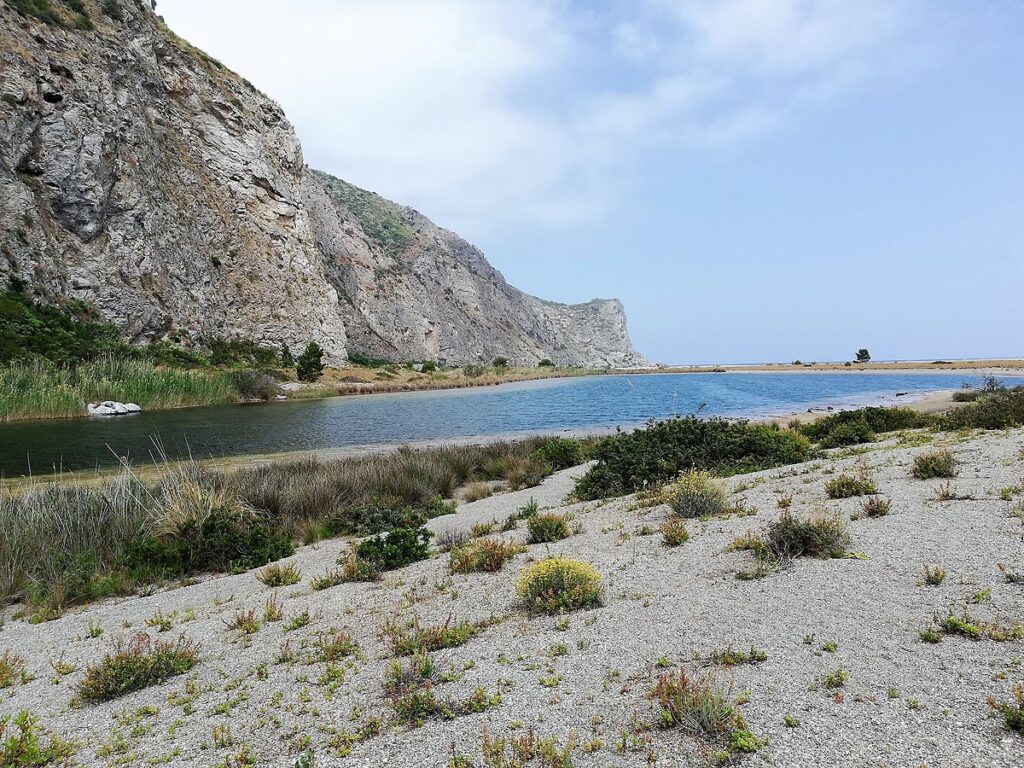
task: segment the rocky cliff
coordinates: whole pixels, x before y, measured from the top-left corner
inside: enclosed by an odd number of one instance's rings
[[[625,366],[643,362],[630,345],[621,304],[613,300],[570,306],[541,301],[509,286],[476,248],[417,213],[304,166],[300,144],[279,106],[234,73],[173,35],[142,0],[0,0],[0,284],[17,278],[46,300],[86,299],[137,342],[168,336],[186,343],[223,335],[297,347],[312,339],[322,344],[332,362],[343,363],[349,351],[396,360],[425,359],[475,363],[500,355],[525,364],[547,357],[561,364]]]

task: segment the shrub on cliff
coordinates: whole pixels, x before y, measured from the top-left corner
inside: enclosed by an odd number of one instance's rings
[[[696,469],[723,475],[750,472],[807,460],[810,454],[810,445],[806,438],[795,432],[766,425],[756,425],[741,421],[732,422],[717,418],[705,420],[691,416],[650,423],[646,428],[605,438],[592,452],[597,464],[578,481],[575,492],[583,500],[623,495],[668,482],[685,470]]]

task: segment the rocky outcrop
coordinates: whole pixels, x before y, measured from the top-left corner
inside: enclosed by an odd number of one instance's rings
[[[417,211],[399,205],[326,174],[308,169],[302,190],[329,278],[337,291],[348,334],[350,351],[385,359],[414,360],[430,359],[458,363],[489,362],[500,354],[517,363],[532,365],[547,357],[560,365],[627,367],[647,362],[631,347],[623,307],[618,300],[597,300],[575,306],[540,300],[509,285],[483,254],[456,234],[439,227]]]
[[[0,285],[15,278],[45,300],[85,299],[138,343],[165,337],[187,344],[221,336],[297,348],[314,339],[325,349],[329,363],[343,363],[348,349],[377,357],[474,362],[502,355],[526,364],[547,357],[563,364],[622,366],[642,362],[629,343],[621,305],[614,301],[568,306],[544,302],[510,287],[474,247],[419,214],[305,167],[299,142],[279,106],[241,78],[175,36],[141,0],[115,0],[116,14],[104,14],[98,1],[82,0],[90,24],[83,24],[65,3],[50,3],[64,25],[27,16],[0,0]]]

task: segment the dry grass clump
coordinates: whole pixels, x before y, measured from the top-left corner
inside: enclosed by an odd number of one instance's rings
[[[602,602],[604,591],[602,575],[590,564],[566,558],[551,558],[532,564],[523,570],[517,583],[517,591],[531,613],[555,614],[598,606]]]
[[[266,586],[275,588],[285,586],[290,586],[298,583],[301,579],[301,573],[293,562],[283,566],[278,564],[272,564],[267,566],[256,574],[257,579]]]
[[[526,547],[516,542],[508,542],[488,540],[483,540],[462,545],[451,550],[450,559],[450,569],[452,573],[489,572],[496,572],[502,569],[505,562],[514,556],[526,551]]]
[[[684,521],[680,518],[672,518],[662,523],[660,528],[662,535],[662,543],[668,547],[677,547],[689,540],[690,536]]]
[[[707,471],[689,470],[680,474],[676,480],[664,489],[661,495],[662,501],[672,507],[675,513],[683,518],[703,518],[723,514],[728,510],[728,502],[723,488]]]
[[[571,525],[572,518],[571,514],[543,513],[538,513],[528,517],[527,526],[529,535],[528,542],[532,544],[554,542],[567,538],[572,534]]]
[[[946,478],[954,478],[957,474],[957,462],[953,453],[949,450],[940,450],[922,454],[915,457],[911,471],[912,476],[917,479]]]
[[[494,490],[490,482],[478,481],[468,485],[462,490],[461,494],[463,501],[469,503],[488,498],[493,495]]]
[[[571,734],[564,746],[560,746],[556,737],[540,738],[532,727],[521,735],[513,734],[500,738],[493,738],[486,723],[483,728],[482,742],[483,768],[524,768],[528,765],[536,765],[540,768],[568,768],[573,765],[572,757],[578,747],[575,733]],[[462,768],[474,765],[469,759],[457,755],[452,761],[450,768]]]
[[[923,567],[923,583],[932,586],[938,586],[946,579],[947,574],[943,569],[938,566],[932,566],[926,563]]]
[[[155,640],[145,633],[139,633],[127,643],[120,639],[114,641],[114,650],[97,664],[88,666],[84,677],[77,687],[77,697],[82,701],[92,703],[107,701],[162,682],[167,679],[184,673],[193,668],[199,661],[199,645],[183,635],[175,642]]]
[[[825,494],[831,499],[839,499],[877,494],[877,489],[874,482],[864,473],[857,476],[841,474],[825,483]]]
[[[660,676],[651,696],[660,708],[660,722],[663,727],[679,727],[690,735],[716,742],[723,740],[737,730],[746,727],[742,716],[726,694],[716,687],[714,679],[711,675],[691,676],[681,667],[677,672],[666,673]]]

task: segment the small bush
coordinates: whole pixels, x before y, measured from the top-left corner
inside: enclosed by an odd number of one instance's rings
[[[297,584],[301,579],[301,573],[293,562],[283,566],[278,564],[272,564],[267,566],[256,574],[257,579],[266,586],[275,588]]]
[[[268,374],[258,371],[244,369],[230,372],[230,377],[233,384],[238,391],[241,398],[247,400],[268,400],[281,393],[278,381]]]
[[[877,494],[877,489],[873,481],[865,475],[853,476],[842,474],[827,481],[825,485],[825,491],[829,499],[839,499]]]
[[[715,665],[729,667],[743,665],[755,665],[763,662],[767,660],[767,656],[766,652],[753,646],[750,647],[749,651],[736,651],[730,646],[724,649],[713,651],[709,657],[709,663]]]
[[[525,551],[526,547],[517,543],[508,543],[500,541],[484,540],[463,545],[452,549],[450,556],[450,570],[454,573],[487,572],[496,572],[502,569],[505,562],[514,556]]]
[[[64,766],[71,765],[74,752],[74,745],[42,729],[37,718],[25,709],[15,715],[5,714],[0,716],[0,765],[4,768],[43,768],[47,766]]]
[[[890,500],[881,496],[871,496],[864,501],[862,508],[863,514],[867,517],[881,517],[889,514],[891,508],[891,504]]]
[[[662,541],[665,546],[670,547],[677,547],[688,541],[690,537],[684,521],[678,518],[673,518],[666,521],[661,525]]]
[[[467,621],[455,622],[450,618],[444,624],[421,627],[417,619],[410,625],[387,624],[383,629],[383,633],[388,642],[391,653],[396,656],[406,656],[421,652],[432,652],[463,645],[481,631],[481,626]]]
[[[533,564],[524,569],[517,582],[517,591],[531,613],[541,613],[554,614],[593,607],[601,604],[604,592],[601,574],[590,564],[566,558],[551,558]]]
[[[357,557],[380,571],[392,570],[429,557],[429,541],[432,534],[427,529],[395,528],[386,533],[360,542],[356,549]]]
[[[810,445],[806,438],[795,432],[767,425],[756,425],[741,421],[685,417],[649,423],[646,428],[606,438],[595,447],[593,457],[598,462],[578,481],[575,492],[580,499],[588,500],[624,495],[668,482],[685,470],[696,469],[722,474],[744,473],[806,461],[810,454]]]
[[[651,698],[661,707],[661,726],[666,727],[680,727],[688,734],[713,741],[717,741],[731,735],[742,723],[741,715],[725,694],[715,687],[713,678],[709,676],[691,676],[681,667],[677,673],[666,673],[659,677]]]
[[[530,544],[553,542],[567,538],[571,535],[570,522],[572,518],[570,514],[538,513],[529,517],[527,521],[529,536],[528,540]]]
[[[663,498],[681,518],[702,518],[722,514],[727,511],[728,505],[725,493],[720,484],[714,481],[706,471],[690,470],[681,474],[663,493]]]
[[[759,540],[762,554],[776,561],[782,561],[800,557],[829,558],[844,557],[850,539],[845,522],[839,517],[832,515],[815,515],[801,517],[786,510],[777,520],[770,523]]]
[[[131,692],[158,684],[169,678],[182,674],[193,668],[199,662],[199,645],[183,636],[175,642],[155,640],[145,633],[139,633],[127,644],[122,640],[115,640],[113,653],[109,654],[98,664],[89,666],[82,681],[78,684],[77,695],[82,701],[95,703],[114,699]]]
[[[24,678],[27,672],[26,660],[23,656],[16,654],[7,649],[0,658],[0,689],[11,687]]]
[[[915,456],[911,472],[912,476],[917,479],[946,478],[956,477],[957,471],[956,467],[957,462],[953,453],[948,450],[939,450]]]
[[[999,714],[1002,718],[1005,729],[1024,735],[1024,688],[1020,683],[1014,686],[1012,701],[1006,702],[996,702],[990,699],[990,704]]]
[[[974,402],[982,396],[982,392],[973,388],[965,387],[953,393],[952,398],[954,402]]]
[[[923,580],[925,584],[932,586],[938,586],[944,581],[948,574],[941,568],[937,566],[931,566],[926,563],[923,567]]]

